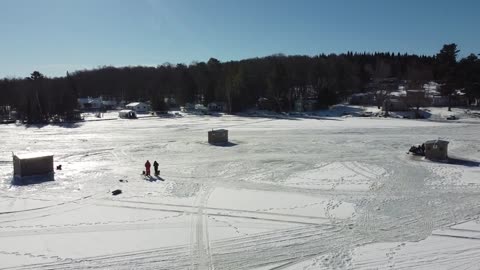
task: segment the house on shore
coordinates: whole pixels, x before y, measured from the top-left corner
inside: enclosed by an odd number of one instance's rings
[[[204,113],[204,114],[208,112],[208,108],[206,107],[202,104],[196,104],[194,107],[196,112],[203,113]]]
[[[71,110],[73,111],[66,112],[64,116],[64,120],[70,122],[80,121],[84,120],[84,119],[82,115],[82,111],[80,110]]]
[[[349,102],[349,104],[354,105],[359,105],[372,106],[376,105],[376,103],[375,94],[371,92],[366,92],[368,93],[358,93],[351,95]]]
[[[384,100],[382,108],[382,111],[408,111],[409,109],[408,105],[405,103],[403,99],[399,98],[388,98]]]
[[[134,102],[127,104],[125,107],[126,109],[131,110],[137,113],[147,113],[150,111],[150,107],[148,104],[141,102]]]
[[[77,99],[79,106],[80,109],[86,111],[111,110],[116,109],[119,104],[116,100],[111,98],[107,98],[100,96],[101,97],[93,98],[94,97],[79,98]]]
[[[226,110],[226,106],[225,102],[212,102],[207,105],[209,111],[214,112],[225,112]]]
[[[315,98],[300,98],[296,100],[294,104],[294,110],[297,112],[311,112],[317,109],[318,107],[318,100]]]
[[[185,113],[198,114],[208,114],[209,111],[207,107],[202,104],[198,104],[186,103],[185,106],[181,106],[180,109],[181,111]]]
[[[180,110],[185,113],[187,113],[191,112],[195,110],[195,105],[191,103],[186,103],[185,105],[180,107]]]
[[[104,109],[109,110],[113,110],[117,108],[118,104],[118,102],[114,100],[102,100],[102,104],[104,108]]]
[[[256,107],[260,110],[273,111],[275,110],[276,106],[275,102],[272,100],[264,97],[260,97],[257,101]]]
[[[101,97],[97,98],[88,97],[84,98],[78,98],[78,103],[81,110],[86,110],[84,111],[92,110],[94,111],[101,110],[105,107],[103,107],[103,102]]]

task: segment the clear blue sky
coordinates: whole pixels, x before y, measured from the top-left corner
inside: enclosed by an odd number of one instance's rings
[[[7,76],[24,77],[36,69],[48,76],[63,76],[68,71],[102,66],[149,65],[154,66],[167,62],[188,64],[194,61],[207,61],[211,56],[223,61],[265,56],[277,53],[314,55],[321,53],[339,53],[349,51],[380,51],[403,52],[432,55],[439,51],[443,44],[454,42],[458,44],[463,56],[470,53],[480,53],[480,1],[424,0],[288,0],[57,0],[0,0],[0,78]]]

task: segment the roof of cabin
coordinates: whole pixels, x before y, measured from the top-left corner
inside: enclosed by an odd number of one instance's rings
[[[15,154],[13,155],[19,159],[31,159],[45,157],[50,157],[54,155],[50,153],[40,152],[34,152],[32,153],[27,153]]]
[[[425,144],[447,144],[450,142],[443,140],[428,140],[430,141],[426,141]]]

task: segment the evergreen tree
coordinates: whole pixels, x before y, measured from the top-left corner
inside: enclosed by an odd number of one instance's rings
[[[58,113],[65,112],[70,112],[78,108],[78,91],[77,86],[74,79],[72,78],[68,72],[67,71],[67,75],[66,79],[68,83],[69,84],[64,84],[65,88],[63,92],[63,101],[62,99],[63,109]]]
[[[285,109],[284,106],[289,88],[288,85],[288,76],[285,67],[282,62],[278,60],[274,60],[273,67],[267,79],[268,90],[269,92],[269,96],[272,97],[276,105],[276,111],[282,111]]]
[[[437,78],[443,83],[441,90],[443,95],[448,96],[449,103],[448,110],[451,111],[452,98],[454,97],[455,91],[458,87],[458,83],[456,71],[457,61],[457,56],[459,52],[455,43],[450,44],[445,44],[436,57]]]
[[[45,116],[40,97],[41,97],[42,90],[44,77],[39,71],[33,71],[28,79],[30,83],[30,88],[27,95],[27,112],[26,116],[29,123],[33,123],[42,122],[45,120]]]

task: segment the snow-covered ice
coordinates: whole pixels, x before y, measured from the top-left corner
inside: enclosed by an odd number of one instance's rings
[[[480,119],[462,115],[458,121],[444,121],[320,116],[316,117],[291,117],[189,116],[174,118],[141,117],[135,120],[117,119],[117,112],[110,112],[101,119],[88,118],[82,123],[60,126],[25,127],[12,124],[0,126],[0,269],[394,269],[478,269],[480,253],[480,142]],[[12,185],[12,153],[49,152],[54,154],[55,165],[62,164],[63,170],[55,172],[55,181],[23,186]],[[436,163],[406,155],[410,145],[437,138],[450,140],[449,155],[461,161],[454,164]],[[228,128],[231,144],[224,147],[207,144],[207,130]],[[141,174],[146,159],[160,163],[161,179],[145,179]],[[445,110],[431,109],[432,114],[444,116]],[[124,192],[116,197],[110,193],[119,188]]]

